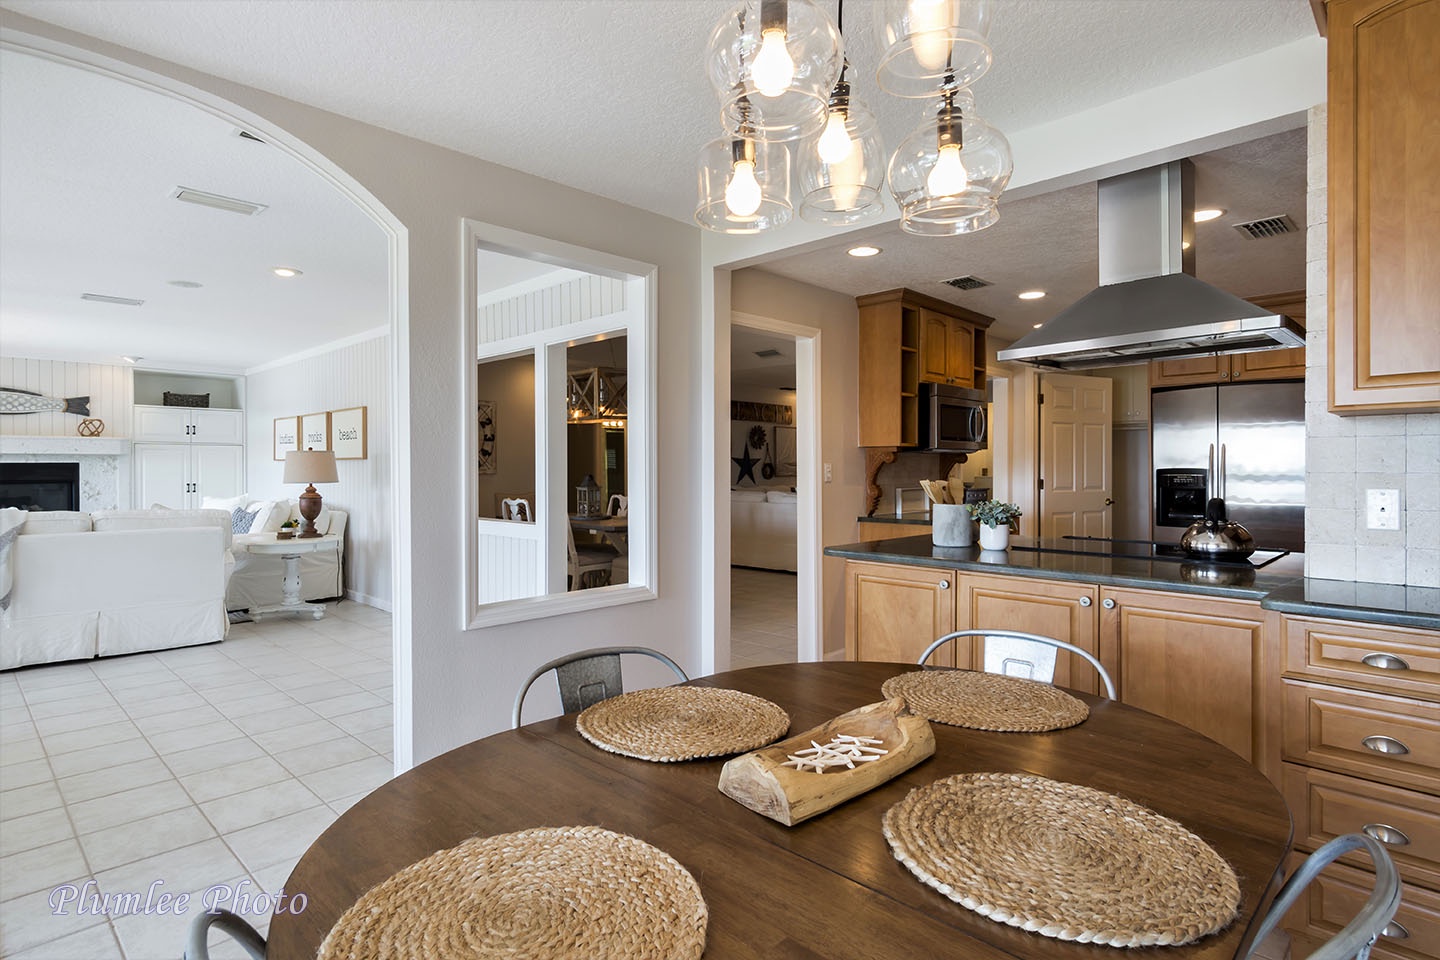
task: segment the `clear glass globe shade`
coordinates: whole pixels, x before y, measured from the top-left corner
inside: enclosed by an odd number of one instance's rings
[[[698,196],[695,219],[700,226],[720,233],[755,234],[781,226],[792,218],[794,211],[791,196],[790,152],[784,144],[750,141],[750,160],[743,149],[737,162],[736,139],[728,135],[708,143],[700,152],[698,168]]]
[[[901,212],[901,228],[910,233],[931,236],[951,236],[983,229],[998,220],[998,199],[1014,171],[1010,144],[998,130],[974,114],[946,121],[946,127],[959,127],[960,149],[940,143],[942,117],[932,115],[905,139],[892,157],[888,169],[890,190]],[[955,164],[963,169],[964,183],[957,185]],[[945,107],[937,106],[937,114]]]
[[[883,193],[886,158],[876,119],[862,101],[850,96],[844,106],[843,116],[837,109],[831,112],[831,118],[843,117],[843,132],[849,148],[844,155],[832,160],[833,155],[826,147],[826,139],[840,124],[827,124],[826,133],[803,140],[799,147],[798,176],[801,199],[800,214],[806,221],[834,226],[850,225],[880,218],[884,213]]]
[[[910,98],[930,98],[940,83],[948,81],[962,87],[971,85],[988,71],[994,58],[988,41],[995,8],[994,0],[883,0],[875,6],[878,38],[883,50],[877,71],[877,81],[882,89],[893,95]]]
[[[786,0],[783,33],[776,28],[762,33],[762,6],[770,7],[762,0],[745,0],[731,8],[712,31],[706,50],[707,73],[720,102],[721,127],[728,133],[772,141],[790,141],[818,133],[825,125],[830,93],[839,75],[843,61],[843,43],[832,16],[812,0]]]

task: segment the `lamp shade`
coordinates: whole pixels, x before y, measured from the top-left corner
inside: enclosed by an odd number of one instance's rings
[[[304,451],[288,451],[286,455],[283,479],[284,483],[338,483],[338,474],[334,452],[327,450],[320,451],[306,450]]]
[[[884,50],[877,73],[879,87],[892,95],[910,98],[929,98],[939,83],[946,82],[963,87],[971,85],[987,72],[993,61],[988,38],[995,11],[994,0],[883,0],[875,5],[879,40]]]

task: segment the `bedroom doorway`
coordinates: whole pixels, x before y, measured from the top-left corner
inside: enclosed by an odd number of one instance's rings
[[[812,402],[818,344],[814,331],[795,331],[783,322],[735,314],[731,326],[730,486],[731,490],[730,666],[734,668],[820,658],[814,597],[818,592],[818,501],[813,492],[817,406]]]

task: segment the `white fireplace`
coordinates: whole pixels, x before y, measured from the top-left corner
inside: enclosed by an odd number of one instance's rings
[[[130,440],[122,438],[104,438],[5,436],[0,438],[0,462],[57,463],[74,463],[79,465],[80,482],[79,509],[85,512],[130,507],[130,472],[129,468]]]

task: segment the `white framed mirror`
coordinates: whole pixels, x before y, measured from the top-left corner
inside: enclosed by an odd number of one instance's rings
[[[464,624],[469,629],[651,599],[656,596],[654,353],[656,267],[650,265],[466,219],[464,223],[465,423],[466,582]]]

